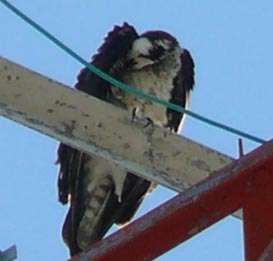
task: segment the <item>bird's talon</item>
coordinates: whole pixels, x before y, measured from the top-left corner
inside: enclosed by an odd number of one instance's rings
[[[137,108],[135,107],[132,111],[132,115],[131,122],[135,121],[135,120],[137,116],[136,113],[137,115]]]
[[[154,127],[154,123],[152,119],[148,117],[144,118],[148,121],[147,122],[144,126],[144,128],[146,128],[150,126],[153,128]]]

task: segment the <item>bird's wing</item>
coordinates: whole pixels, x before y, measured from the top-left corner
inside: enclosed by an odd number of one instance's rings
[[[100,184],[104,191],[100,192],[103,196],[92,199],[90,195],[86,192],[88,186],[93,185],[88,183],[92,181],[94,173],[92,169],[86,167],[88,162],[97,161],[96,157],[85,154],[64,144],[60,144],[58,152],[58,162],[60,165],[60,171],[58,181],[59,199],[64,205],[70,200],[70,208],[63,226],[63,237],[69,248],[72,256],[84,249],[81,245],[89,245],[102,238],[113,223],[123,224],[129,221],[133,216],[143,199],[150,186],[150,182],[142,179],[130,173],[127,173],[121,196],[121,200],[118,199],[113,182],[105,180],[108,185]],[[116,26],[107,36],[104,43],[93,58],[92,64],[96,66],[105,72],[117,78],[123,69],[125,60],[132,43],[138,36],[133,27],[125,23],[123,26]],[[114,103],[109,83],[103,80],[85,68],[79,74],[76,88],[100,99],[107,102]],[[100,208],[95,219],[92,222],[92,229],[90,229],[90,215],[90,211],[94,209],[94,203],[100,203]]]
[[[189,103],[190,95],[194,85],[194,62],[188,50],[183,49],[180,59],[181,59],[181,67],[176,78],[174,80],[174,87],[171,93],[171,97],[170,102],[176,104],[185,108],[187,108]],[[176,132],[179,132],[182,125],[184,116],[183,114],[168,108],[167,111],[168,118],[168,122],[167,127]]]
[[[92,64],[100,69],[104,72],[109,74],[114,77],[118,78],[118,75],[123,71],[126,61],[127,55],[131,47],[133,42],[138,36],[138,35],[134,28],[126,23],[121,26],[115,26],[113,30],[109,32],[102,46],[98,49],[98,53],[93,56]],[[112,102],[109,99],[110,88],[110,84],[86,68],[84,68],[80,73],[78,77],[78,81],[75,87],[80,90],[98,98],[105,101]]]
[[[66,204],[69,200],[71,205],[64,224],[62,233],[64,240],[69,247],[71,254],[78,253],[80,250],[77,243],[75,236],[77,232],[77,228],[79,227],[80,219],[83,215],[84,211],[84,205],[82,204],[82,200],[83,195],[79,189],[83,186],[82,181],[83,181],[82,174],[83,176],[84,163],[82,159],[83,153],[80,152],[66,145],[61,143],[58,150],[58,161],[57,161],[60,165],[60,170],[58,180],[58,186],[59,200],[62,204]]]

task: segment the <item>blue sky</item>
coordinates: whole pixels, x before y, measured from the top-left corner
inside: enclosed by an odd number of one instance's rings
[[[94,54],[108,31],[115,25],[126,21],[134,25],[139,32],[154,29],[166,30],[176,36],[180,43],[191,51],[196,63],[196,87],[192,98],[191,109],[205,116],[227,124],[265,139],[270,139],[273,132],[273,124],[271,120],[273,93],[272,87],[273,81],[272,77],[273,59],[272,39],[273,31],[272,25],[273,7],[272,1],[236,0],[224,1],[215,0],[199,1],[184,1],[140,0],[136,2],[123,0],[111,1],[62,0],[56,1],[16,1],[11,2],[87,60]],[[35,261],[64,260],[68,258],[67,250],[61,239],[60,232],[66,209],[57,202],[56,178],[58,169],[55,165],[57,141],[0,117],[1,148],[0,155],[0,199],[1,218],[0,227],[0,249],[5,249],[15,243],[18,248],[19,260]],[[0,33],[1,37],[0,48],[0,55],[68,85],[73,86],[77,75],[82,66],[14,15],[0,3]],[[209,229],[156,260],[216,261],[243,260],[243,245],[242,222],[232,217],[228,217]],[[236,158],[238,154],[237,141],[238,137],[188,118],[182,135]],[[175,193],[161,188],[146,200],[138,214],[141,215],[171,197]],[[254,149],[258,144],[244,140],[246,152]]]

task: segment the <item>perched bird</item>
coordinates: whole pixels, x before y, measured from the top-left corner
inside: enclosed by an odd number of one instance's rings
[[[59,201],[63,204],[70,203],[70,207],[64,223],[62,233],[64,240],[69,247],[71,256],[86,249],[103,237],[113,224],[121,225],[125,224],[131,220],[148,192],[152,189],[153,185],[150,181],[141,178],[114,164],[96,156],[91,156],[61,143],[58,150],[58,161],[60,169],[58,181]],[[113,30],[109,32],[97,54],[93,56],[91,63],[110,75],[123,82],[146,93],[187,108],[191,92],[194,85],[194,63],[189,51],[179,46],[178,41],[169,33],[161,31],[149,31],[139,35],[131,25],[125,23],[120,26],[115,26]],[[150,119],[154,124],[175,132],[180,130],[184,118],[183,114],[150,102],[118,89],[85,68],[80,73],[75,87],[81,91],[129,111],[140,118]]]

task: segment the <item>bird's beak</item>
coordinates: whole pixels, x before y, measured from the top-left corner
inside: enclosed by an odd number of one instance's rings
[[[133,69],[141,69],[145,67],[149,66],[155,63],[156,62],[146,57],[138,57],[134,59],[133,58],[134,63],[133,67],[135,68]]]

